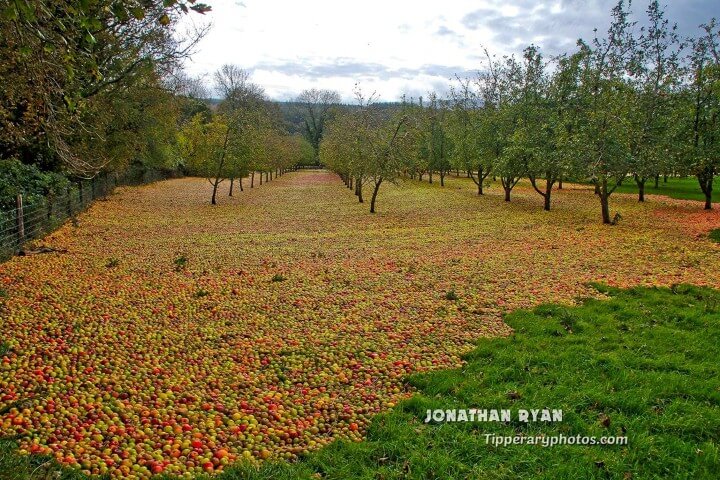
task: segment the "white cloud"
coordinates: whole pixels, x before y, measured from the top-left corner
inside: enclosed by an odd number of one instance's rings
[[[444,2],[400,0],[368,0],[353,3],[334,0],[307,0],[303,2],[272,0],[205,0],[214,10],[205,16],[214,26],[199,46],[199,50],[187,67],[191,74],[211,73],[224,63],[233,63],[252,71],[254,80],[264,86],[270,96],[279,99],[292,98],[304,88],[319,87],[338,90],[346,101],[351,98],[353,85],[359,80],[366,91],[376,90],[385,101],[397,100],[403,93],[419,94],[447,83],[449,68],[467,72],[481,68],[480,57],[484,46],[494,53],[503,54],[518,52],[528,43],[535,42],[551,54],[571,47],[579,36],[590,37],[594,26],[605,29],[613,0],[560,0],[541,2],[530,0],[448,0]],[[714,0],[687,0],[682,7],[669,5],[674,20],[688,30],[711,16],[710,10],[718,10]],[[641,15],[645,5],[635,5],[635,10]],[[196,15],[188,17],[185,21],[199,21]]]

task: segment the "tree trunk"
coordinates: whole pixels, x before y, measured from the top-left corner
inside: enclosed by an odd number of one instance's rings
[[[560,176],[558,182],[558,190],[562,190],[563,188],[563,178],[564,177]]]
[[[250,187],[253,188],[254,188],[254,183],[255,171],[252,171],[251,174],[251,182]]]
[[[609,210],[609,202],[607,196],[604,195],[600,195],[601,206],[602,212],[602,218],[603,224],[609,224],[611,223]]]
[[[349,179],[348,188],[351,189],[353,188],[353,177],[351,176],[349,176]]]
[[[364,201],[362,193],[362,181],[360,176],[356,181],[356,192],[358,199],[359,203],[364,203]]]
[[[442,188],[444,185],[444,180],[445,174],[442,170],[439,174],[440,176],[440,184]]]
[[[422,181],[423,179],[424,174],[422,173],[418,173],[419,181]]]
[[[555,182],[556,178],[551,171],[545,172],[545,191],[540,190],[537,184],[537,178],[533,175],[528,174],[528,177],[534,190],[543,197],[544,201],[543,209],[546,211],[550,211],[551,207],[551,202],[552,188]]]
[[[544,211],[551,211],[551,201],[552,187],[554,182],[554,178],[548,174],[546,181],[546,188],[544,196]]]
[[[510,202],[511,200],[511,188],[504,185],[503,187],[505,192],[505,196],[504,199],[506,202]]]
[[[665,174],[663,176],[663,183],[667,183],[668,181],[668,176],[669,175]]]
[[[375,207],[377,195],[381,184],[383,179],[379,179],[381,180],[376,181],[371,199],[371,202],[370,213],[374,213],[376,212]]]
[[[231,197],[233,196],[234,178],[232,178],[230,179],[230,183],[229,196]]]
[[[243,185],[243,179],[241,176],[239,179],[239,185],[241,193],[243,190],[244,192]]]
[[[715,172],[713,167],[706,167],[703,171],[697,174],[698,182],[699,180],[700,187],[705,196],[705,204],[704,209],[708,210],[712,209],[712,193],[714,176]]]
[[[602,183],[602,188],[600,188],[600,184],[596,184],[597,189],[601,204],[602,216],[602,220],[603,224],[611,224],[610,214],[609,209],[609,196],[607,190],[607,181],[604,177]]]
[[[658,173],[655,177],[655,188],[658,189],[659,187],[659,180],[660,176]]]
[[[428,172],[429,176],[429,183],[432,184],[433,182],[433,178],[432,171],[430,171]]]
[[[636,176],[635,179],[636,183],[638,187],[638,201],[640,202],[644,202],[645,198],[645,186],[646,180],[644,177],[642,178]],[[658,186],[658,177],[657,176],[655,177],[656,189]]]
[[[216,200],[219,181],[218,182],[217,178],[213,184],[213,191],[211,201],[212,206],[217,204],[217,200]]]

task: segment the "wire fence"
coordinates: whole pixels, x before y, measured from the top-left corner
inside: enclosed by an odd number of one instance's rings
[[[108,174],[98,176],[92,179],[74,182],[60,195],[50,195],[43,197],[34,196],[29,198],[19,194],[16,199],[16,207],[8,210],[0,210],[0,262],[5,261],[22,250],[27,242],[44,237],[75,216],[89,207],[93,201],[107,196],[118,186],[140,185],[175,177],[176,173],[151,170],[139,172],[135,170],[124,175]]]

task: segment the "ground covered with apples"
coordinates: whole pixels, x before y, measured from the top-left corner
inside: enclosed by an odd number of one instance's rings
[[[333,173],[295,172],[227,198],[227,189],[218,206],[207,205],[209,183],[201,179],[179,179],[137,188],[123,188],[41,242],[57,252],[14,258],[0,267],[0,362],[0,436],[14,438],[21,452],[55,457],[60,463],[83,471],[145,478],[154,473],[189,474],[220,471],[233,462],[293,459],[337,439],[361,440],[375,414],[387,411],[414,390],[404,379],[414,373],[458,367],[479,338],[509,335],[511,328],[502,321],[502,313],[547,302],[570,304],[581,298],[604,296],[587,283],[596,281],[620,287],[685,283],[720,287],[720,247],[707,233],[720,225],[718,211],[702,211],[699,202],[653,197],[641,205],[631,195],[613,195],[613,206],[623,214],[620,224],[610,227],[598,223],[599,202],[588,187],[568,185],[556,194],[552,212],[541,212],[540,197],[527,185],[518,185],[511,203],[503,202],[501,187],[494,185],[480,198],[470,179],[450,178],[445,186],[407,181],[397,186],[383,185],[376,215],[369,214]]]

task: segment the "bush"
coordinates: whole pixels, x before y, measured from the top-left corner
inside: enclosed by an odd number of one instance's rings
[[[25,198],[25,203],[30,204],[49,195],[63,195],[70,184],[69,180],[61,174],[50,172],[43,172],[37,166],[24,164],[16,159],[0,160],[0,210],[5,210],[15,208],[16,196],[21,193]]]

